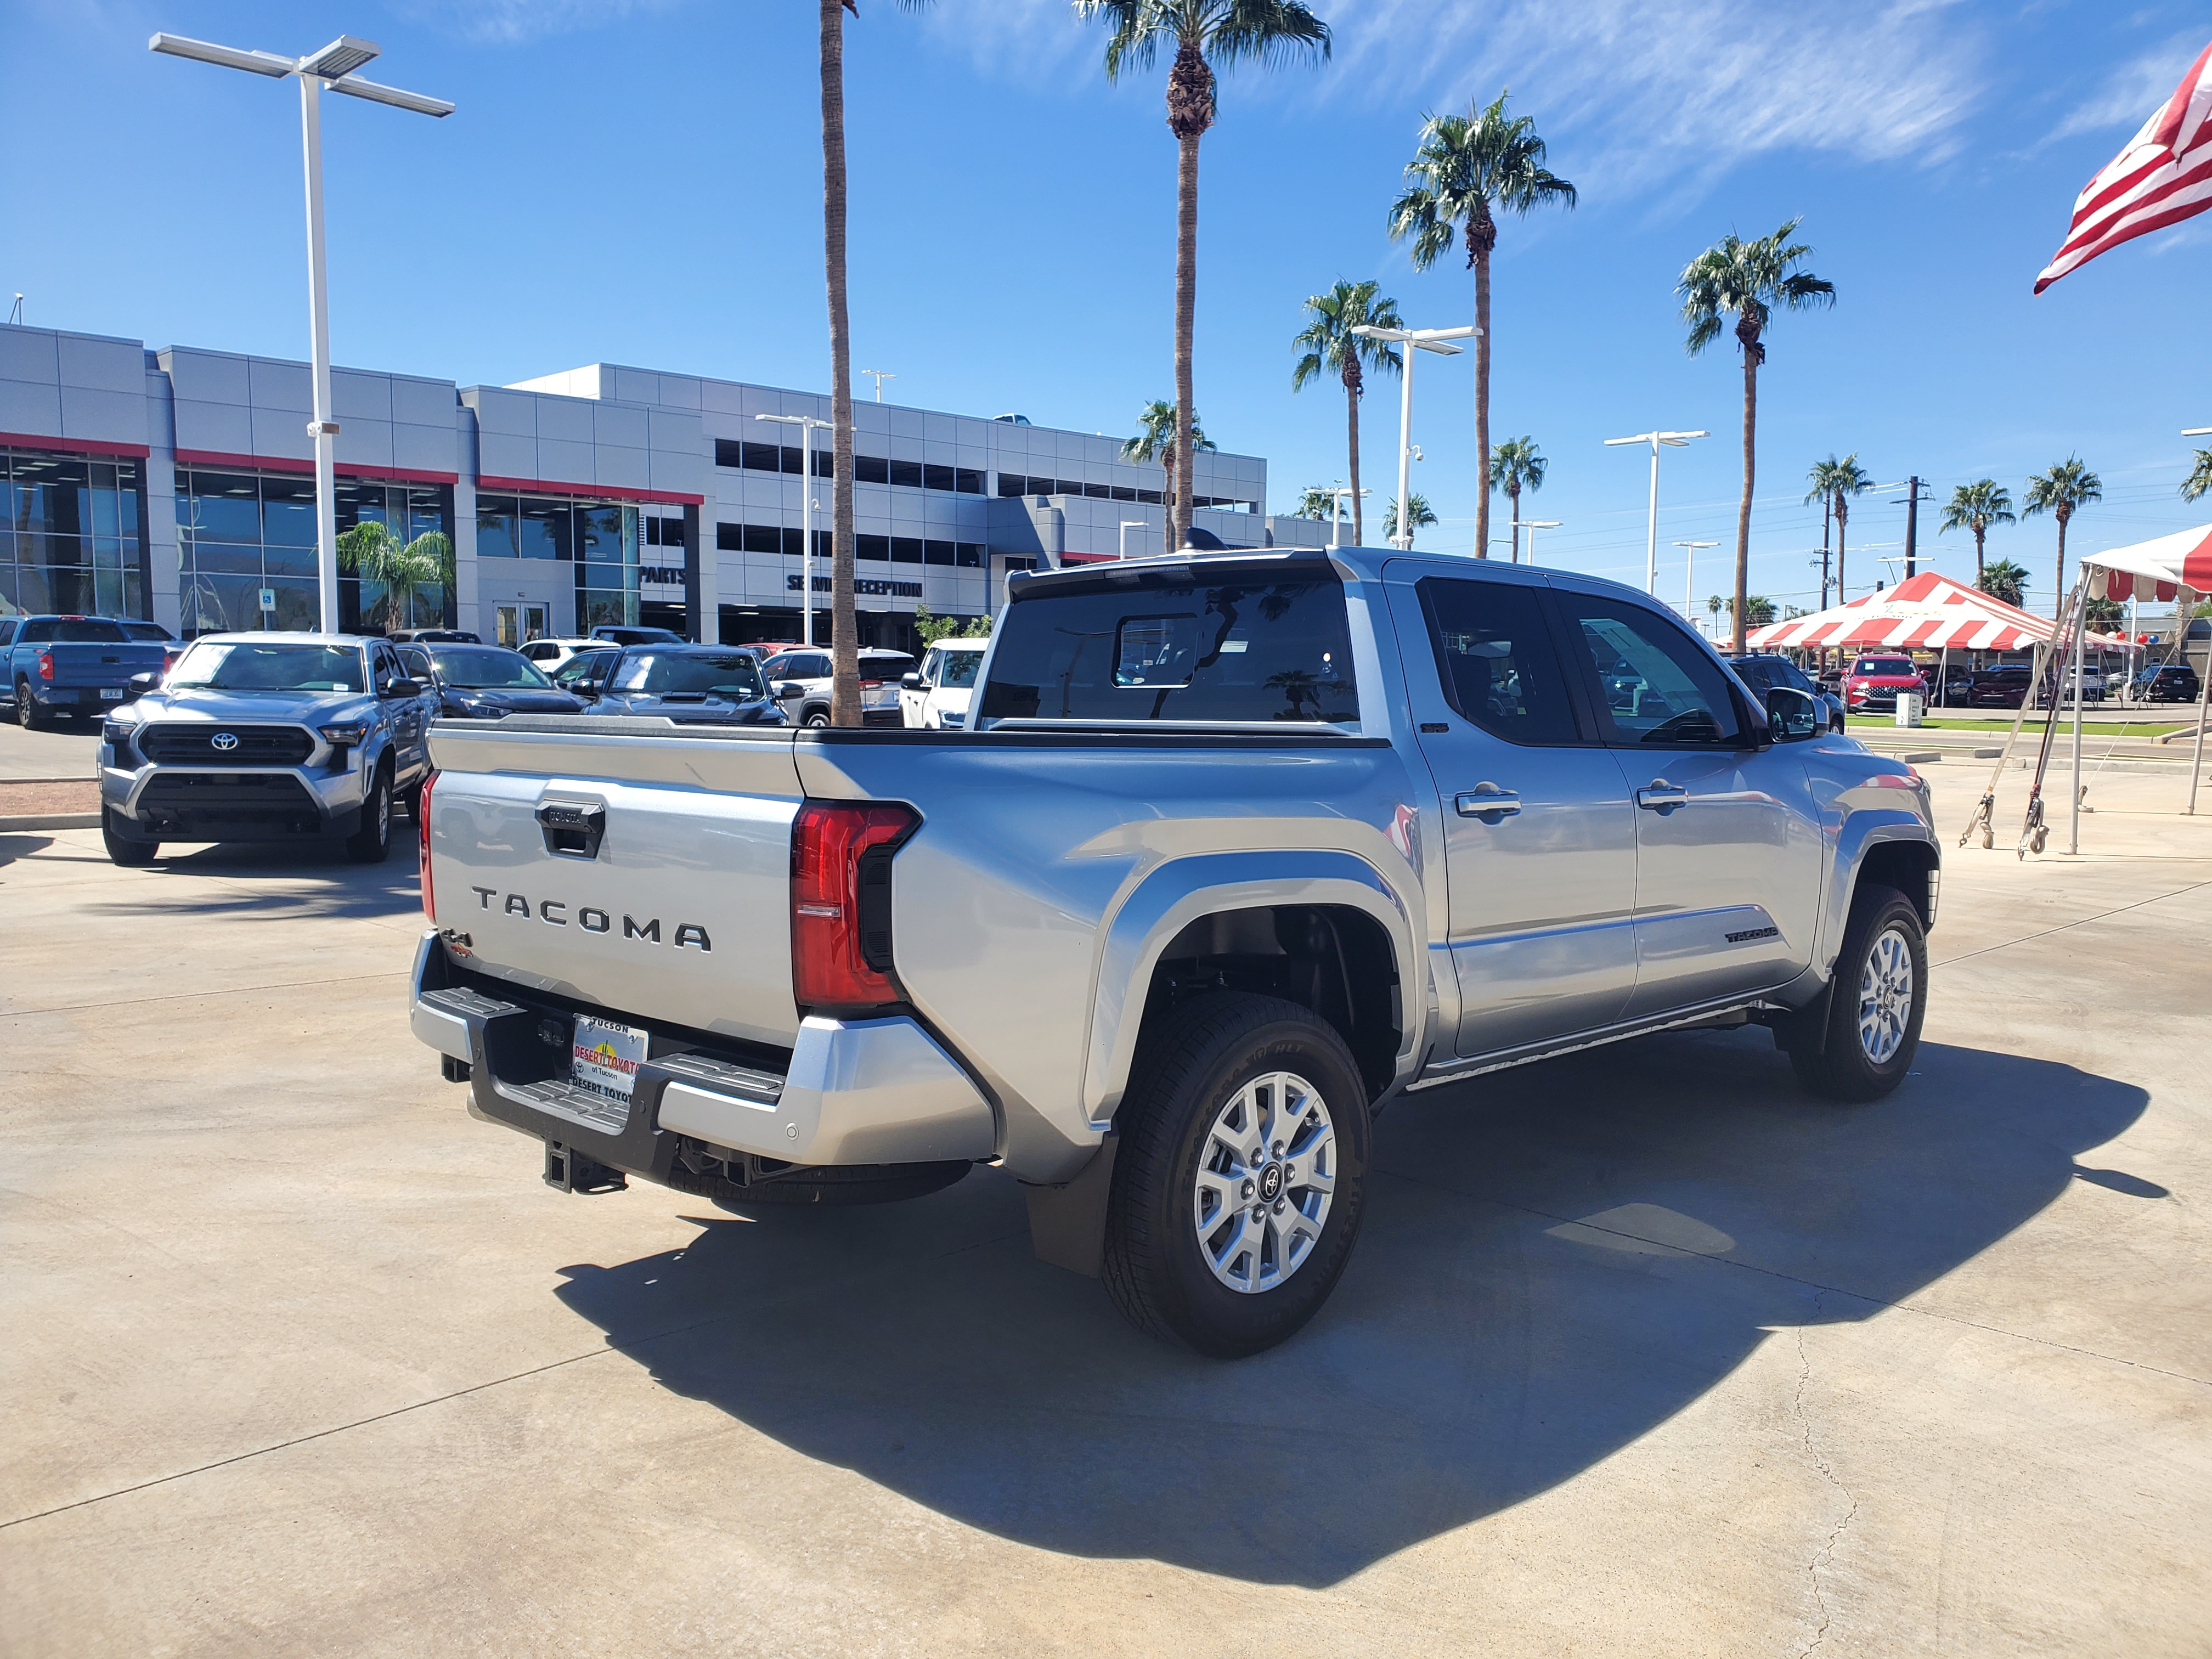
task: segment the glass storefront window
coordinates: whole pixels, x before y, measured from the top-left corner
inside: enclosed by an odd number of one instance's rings
[[[518,497],[479,494],[477,505],[477,554],[478,557],[520,557],[519,544],[520,501]]]
[[[263,541],[266,545],[313,550],[318,543],[313,483],[311,479],[270,477],[260,481],[263,508]]]
[[[94,460],[36,451],[0,449],[0,616],[52,611],[106,615],[138,615],[137,462]]]
[[[574,558],[574,535],[571,505],[568,501],[525,497],[521,501],[520,531],[520,557],[569,560]]]

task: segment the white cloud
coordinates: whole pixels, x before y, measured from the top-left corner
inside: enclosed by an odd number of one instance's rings
[[[2140,128],[2174,91],[2183,76],[2205,44],[2201,32],[2194,31],[2177,35],[2114,70],[2097,93],[2066,116],[2043,141],[2046,144],[2075,135],[2121,127],[2131,132]]]
[[[681,0],[416,0],[396,8],[403,15],[477,44],[512,45],[601,27],[638,13],[666,10]]]
[[[1984,52],[1980,37],[1946,0],[1888,0],[1838,26],[1808,27],[1802,12],[1757,0],[1316,0],[1334,33],[1334,61],[1316,76],[1295,70],[1265,87],[1229,76],[1227,97],[1296,97],[1418,110],[1460,106],[1510,85],[1517,110],[1537,116],[1558,168],[1595,195],[1621,195],[1668,183],[1697,187],[1758,154],[1782,149],[1838,153],[1865,160],[1943,160],[1954,148],[1954,131],[1978,96]],[[1105,29],[1075,20],[1066,0],[972,0],[958,8],[933,7],[928,27],[989,74],[1098,76]]]

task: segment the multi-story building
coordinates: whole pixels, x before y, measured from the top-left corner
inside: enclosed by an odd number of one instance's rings
[[[443,622],[507,641],[581,632],[601,622],[656,623],[705,640],[797,640],[809,575],[804,532],[808,491],[816,503],[812,592],[818,636],[828,637],[830,433],[760,416],[829,419],[827,396],[600,363],[501,387],[372,371],[333,369],[339,533],[374,520],[413,556],[347,564],[340,585],[343,625],[367,632]],[[186,635],[220,629],[313,627],[317,612],[309,373],[306,364],[101,336],[0,325],[0,614],[52,610],[146,617]],[[1015,415],[987,419],[862,401],[854,407],[855,570],[862,643],[911,645],[915,609],[977,618],[994,610],[1006,570],[1162,551],[1167,520],[1162,467],[1124,460],[1118,438],[1038,427]],[[1194,541],[1231,547],[1324,544],[1328,525],[1267,515],[1264,459],[1204,451],[1194,461]]]

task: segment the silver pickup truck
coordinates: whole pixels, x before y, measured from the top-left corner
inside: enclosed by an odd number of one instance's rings
[[[412,1024],[482,1117],[541,1139],[555,1186],[605,1191],[636,1175],[731,1206],[912,1197],[991,1164],[1024,1184],[1039,1255],[1096,1275],[1138,1325],[1220,1357],[1258,1352],[1310,1318],[1343,1271],[1361,1218],[1372,1117],[1395,1096],[1659,1030],[1764,1024],[1812,1091],[1845,1102],[1887,1093],[1910,1069],[1923,1015],[1939,861],[1926,787],[1909,767],[1831,734],[1814,699],[1783,686],[1756,700],[1705,642],[1643,593],[1574,574],[1373,550],[1205,555],[1013,576],[978,683],[973,731],[715,728],[553,716],[434,725]]]

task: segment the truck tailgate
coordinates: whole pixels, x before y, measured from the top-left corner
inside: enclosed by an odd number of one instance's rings
[[[500,723],[438,721],[428,739],[437,776],[430,818],[430,869],[438,926],[467,939],[468,966],[495,976],[602,1008],[786,1048],[795,1041],[799,1020],[793,997],[789,938],[790,830],[801,794],[788,728],[683,726],[645,718],[515,716]]]
[[[52,676],[42,676],[42,684],[58,688],[124,688],[134,673],[161,672],[165,659],[162,647],[156,642],[95,642],[61,641],[38,646],[33,655],[34,664],[40,658],[51,659]]]

